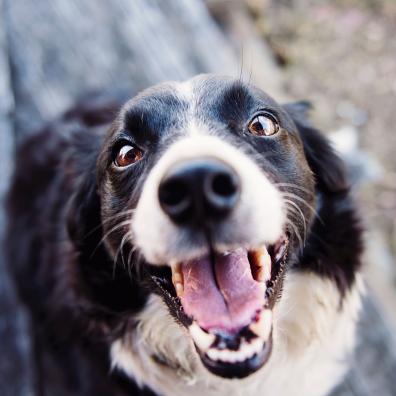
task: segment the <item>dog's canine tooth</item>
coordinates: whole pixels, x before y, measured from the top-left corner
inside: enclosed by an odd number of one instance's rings
[[[181,297],[182,293],[183,295],[184,289],[184,288],[182,284],[178,282],[177,281],[174,285],[175,287],[176,293],[178,297]]]
[[[253,262],[257,269],[256,274],[256,280],[260,282],[265,282],[271,279],[271,257],[267,251],[266,247],[262,247],[252,252]]]
[[[177,296],[181,297],[184,291],[183,277],[181,269],[181,264],[179,263],[173,263],[171,264],[172,276],[172,282],[175,288]]]
[[[258,321],[253,323],[249,326],[249,329],[263,340],[266,341],[269,337],[271,332],[272,324],[272,311],[268,309],[264,309],[260,314]]]
[[[205,331],[200,328],[200,326],[196,323],[192,323],[189,327],[189,331],[195,343],[202,352],[207,352],[215,340],[215,335],[206,333]]]
[[[260,282],[265,282],[271,279],[271,273],[269,267],[260,267],[257,272],[256,276],[257,278],[256,280]]]

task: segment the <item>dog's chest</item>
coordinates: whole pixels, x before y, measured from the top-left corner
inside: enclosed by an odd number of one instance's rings
[[[140,324],[135,332],[115,342],[112,347],[112,364],[125,372],[141,385],[146,385],[162,396],[249,396],[263,396],[273,394],[280,396],[319,396],[326,395],[334,385],[338,383],[347,370],[348,364],[347,358],[353,349],[355,337],[355,326],[360,306],[361,282],[359,278],[340,306],[340,296],[337,288],[332,282],[312,274],[291,273],[286,281],[284,294],[275,312],[276,322],[274,326],[274,349],[269,362],[258,372],[242,380],[225,380],[209,374],[199,363],[187,335],[171,318],[163,302],[157,297],[153,297],[140,317]],[[172,367],[160,364],[152,355],[162,356]]]

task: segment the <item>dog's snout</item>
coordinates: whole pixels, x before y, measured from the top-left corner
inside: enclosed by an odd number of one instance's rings
[[[173,166],[163,178],[160,184],[158,193],[160,205],[165,213],[175,222],[179,224],[198,224],[209,221],[218,221],[223,219],[232,211],[238,200],[240,188],[239,178],[235,171],[229,166],[219,161],[206,159],[184,162]]]

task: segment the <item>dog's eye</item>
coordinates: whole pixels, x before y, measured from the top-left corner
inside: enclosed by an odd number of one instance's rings
[[[125,167],[134,163],[138,161],[142,158],[143,154],[143,152],[138,148],[132,145],[128,144],[126,144],[119,149],[117,154],[114,160],[115,165],[118,167]]]
[[[279,125],[271,115],[267,114],[259,114],[252,119],[248,126],[249,131],[254,135],[259,136],[268,136],[273,135],[279,131]]]

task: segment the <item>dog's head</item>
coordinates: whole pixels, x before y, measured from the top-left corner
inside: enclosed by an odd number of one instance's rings
[[[244,377],[261,368],[271,356],[274,308],[281,297],[283,276],[297,259],[312,224],[316,205],[315,184],[322,183],[321,188],[330,189],[344,181],[326,142],[309,128],[298,128],[299,118],[306,109],[304,105],[281,106],[259,89],[234,79],[211,76],[199,76],[184,83],[168,83],[146,90],[128,102],[118,115],[105,139],[97,165],[97,177],[104,242],[113,259],[126,263],[133,276],[139,276],[146,290],[161,296],[179,325],[186,328],[185,335],[193,341],[197,353],[209,372],[225,377]],[[314,173],[321,176],[316,181]]]

